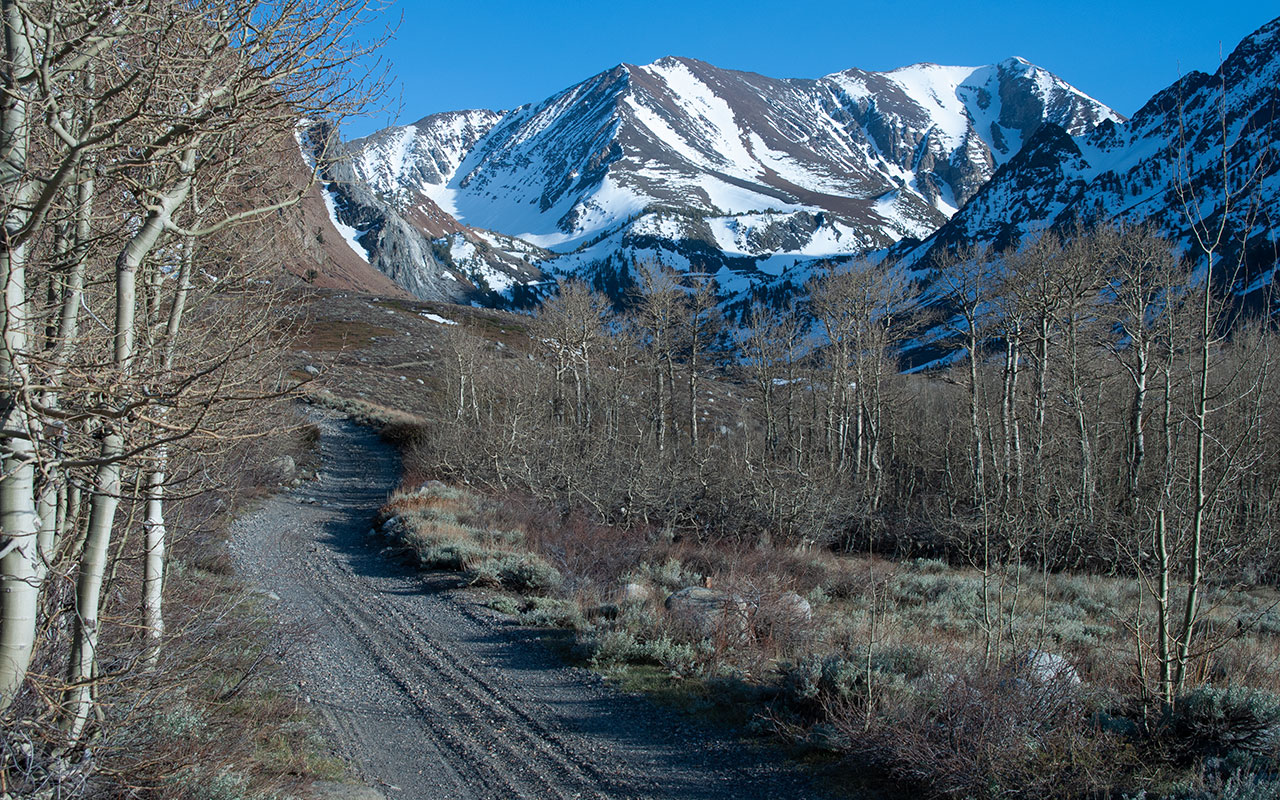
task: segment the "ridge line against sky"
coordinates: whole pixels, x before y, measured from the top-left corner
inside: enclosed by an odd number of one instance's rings
[[[646,64],[668,55],[696,58],[722,68],[760,73],[775,78],[813,78],[851,68],[884,71],[919,62],[977,66],[1020,55],[1129,117],[1152,95],[1191,70],[1211,71],[1243,38],[1280,14],[1274,3],[1255,0],[1080,3],[972,2],[968,0],[918,6],[929,13],[913,16],[882,3],[787,2],[668,0],[605,3],[486,0],[460,4],[399,0],[364,28],[365,35],[375,37],[390,25],[397,29],[380,54],[391,66],[391,89],[381,108],[343,124],[344,138],[355,138],[394,124],[409,124],[431,113],[480,108],[503,110],[538,101],[620,63]]]

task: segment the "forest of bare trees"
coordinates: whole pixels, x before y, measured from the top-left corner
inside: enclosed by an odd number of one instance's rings
[[[102,689],[164,665],[168,505],[227,478],[210,472],[219,457],[256,430],[253,412],[278,393],[278,328],[271,312],[290,228],[283,222],[307,185],[291,185],[278,165],[296,154],[299,119],[349,109],[364,100],[357,62],[364,54],[348,40],[367,2],[238,2],[7,0],[0,4],[4,36],[0,104],[0,280],[4,286],[0,359],[0,552],[0,713],[3,717],[5,792],[51,779],[38,768],[44,758],[79,752],[112,717],[99,705]]]
[[[713,283],[640,264],[642,289],[621,315],[582,284],[567,283],[531,324],[532,358],[455,333],[445,375],[447,405],[418,448],[430,469],[538,496],[563,508],[584,507],[615,524],[665,528],[675,535],[751,545],[770,543],[907,557],[938,557],[981,571],[985,657],[994,664],[1018,648],[1020,633],[1000,611],[1036,589],[1028,575],[1080,569],[1140,581],[1141,607],[1128,610],[1136,688],[1151,708],[1169,708],[1187,687],[1201,683],[1220,637],[1202,624],[1205,587],[1265,583],[1280,573],[1274,545],[1280,468],[1275,404],[1274,331],[1245,313],[1226,291],[1230,275],[1205,276],[1151,230],[1101,228],[1065,241],[1048,234],[998,258],[982,250],[960,253],[936,264],[927,283],[909,282],[892,269],[861,263],[834,268],[813,278],[804,315],[757,307],[743,333],[719,318]],[[941,365],[917,375],[899,371],[906,348],[937,354]],[[935,299],[932,316],[910,312],[922,293]]]

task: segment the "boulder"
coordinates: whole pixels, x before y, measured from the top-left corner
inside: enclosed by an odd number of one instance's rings
[[[801,624],[811,621],[812,617],[812,608],[809,601],[794,591],[787,591],[779,595],[775,602],[777,614],[779,621]]]
[[[288,455],[280,455],[267,462],[266,469],[271,478],[279,483],[286,483],[290,481],[295,477],[297,469],[294,459]]]
[[[1025,653],[1017,660],[1015,667],[1020,677],[1030,683],[1044,687],[1078,687],[1082,682],[1077,670],[1066,658],[1058,654],[1033,649]]]
[[[704,637],[726,634],[734,636],[742,636],[748,628],[750,606],[743,598],[721,591],[699,586],[691,586],[680,590],[667,597],[664,604],[668,612],[678,625],[685,628],[689,633]]]
[[[639,604],[644,603],[651,599],[652,593],[649,587],[639,583],[629,582],[622,585],[618,594],[618,601],[622,604]]]
[[[310,364],[304,366],[303,371],[307,374],[314,377],[321,374],[321,370],[314,365]]]

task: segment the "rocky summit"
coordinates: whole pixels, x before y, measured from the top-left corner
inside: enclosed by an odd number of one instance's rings
[[[1237,296],[1253,295],[1271,287],[1276,259],[1274,223],[1280,213],[1280,99],[1275,88],[1280,82],[1280,22],[1277,18],[1243,40],[1212,75],[1194,71],[1154,96],[1126,123],[1106,121],[1089,131],[1072,131],[1053,124],[1043,125],[1014,158],[1010,159],[936,235],[906,255],[909,263],[927,263],[926,256],[940,247],[987,244],[1003,250],[1047,229],[1063,234],[1099,223],[1148,224],[1193,255],[1210,247],[1229,264],[1241,264],[1226,277]]]

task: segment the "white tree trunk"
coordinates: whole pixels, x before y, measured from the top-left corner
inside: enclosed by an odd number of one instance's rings
[[[4,238],[0,245],[0,279],[3,283],[4,307],[0,311],[4,347],[0,355],[0,380],[7,386],[0,399],[0,473],[0,525],[5,553],[0,562],[0,711],[8,708],[23,685],[33,652],[40,585],[40,556],[37,545],[38,520],[35,505],[36,443],[26,432],[33,430],[22,386],[28,381],[23,358],[28,347],[29,329],[25,269],[26,247],[13,238],[28,223],[30,202],[35,190],[27,174],[28,134],[27,104],[17,79],[32,68],[31,46],[23,31],[21,10],[13,0],[5,0],[0,6],[3,15],[5,55],[2,98],[0,102],[0,206],[8,210],[4,222]]]
[[[168,447],[160,446],[155,453],[155,467],[147,476],[147,501],[144,529],[145,554],[144,559],[143,604],[144,624],[147,630],[148,646],[144,659],[148,668],[154,668],[158,661],[164,633],[163,592],[165,575],[167,531],[164,513],[164,497],[168,466]],[[184,245],[177,286],[166,326],[163,360],[161,370],[166,379],[171,373],[194,264],[194,238],[188,238]],[[163,418],[164,408],[157,413]]]
[[[149,669],[155,666],[159,657],[164,630],[163,608],[162,604],[166,551],[166,528],[164,516],[164,495],[166,475],[164,465],[167,461],[167,448],[161,448],[155,454],[159,467],[147,475],[146,514],[144,522],[145,544],[143,591],[144,622],[148,644],[144,660]]]
[[[70,660],[62,726],[71,743],[79,739],[92,708],[92,683],[95,670],[101,589],[105,575],[106,557],[120,495],[120,460],[125,454],[125,438],[119,425],[109,425],[100,450],[101,461],[91,503],[89,528],[77,583],[76,625]],[[190,169],[194,167],[195,151],[190,149],[183,160],[187,172],[172,190],[160,195],[158,204],[149,213],[141,228],[126,245],[116,262],[116,311],[114,365],[123,380],[128,376],[133,363],[138,269],[158,242],[176,208],[186,200],[191,188]]]

